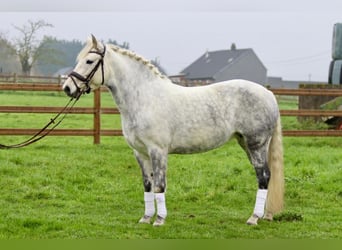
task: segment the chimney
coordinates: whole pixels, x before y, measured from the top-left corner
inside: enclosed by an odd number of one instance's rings
[[[236,45],[237,44],[233,43],[231,45],[231,50],[236,50]]]
[[[210,50],[206,49],[205,56],[205,58],[208,58],[209,56],[209,51]]]

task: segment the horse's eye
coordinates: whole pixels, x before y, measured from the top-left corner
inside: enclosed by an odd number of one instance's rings
[[[94,62],[91,60],[87,60],[86,63],[88,64],[92,64]]]

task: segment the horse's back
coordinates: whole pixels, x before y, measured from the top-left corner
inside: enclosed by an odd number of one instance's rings
[[[252,98],[259,102],[270,101],[274,104],[276,103],[274,97],[273,93],[267,89],[263,86],[259,84],[248,80],[236,79],[237,80],[232,80],[220,82],[207,86],[217,89],[217,91],[225,94],[229,98],[233,98],[236,100],[242,100],[247,101]]]
[[[217,88],[222,98],[232,99],[234,101],[228,102],[231,106],[226,108],[234,111],[234,121],[233,121],[236,132],[244,134],[252,134],[259,133],[262,131],[271,131],[275,127],[279,114],[278,104],[273,93],[261,85],[250,81],[242,80],[230,80],[232,81],[220,82],[212,87]]]
[[[273,94],[261,85],[251,82],[243,80],[233,80],[200,87],[189,87],[181,89],[179,96],[176,100],[174,99],[173,107],[178,106],[170,119],[169,125],[173,128],[171,138],[170,150],[179,153],[189,153],[205,151],[220,146],[230,139],[233,135],[237,133],[248,136],[268,130],[272,130],[277,119],[278,111],[277,104]]]

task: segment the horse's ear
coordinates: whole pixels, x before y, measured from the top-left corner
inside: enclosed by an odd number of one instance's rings
[[[93,34],[91,34],[92,41],[93,45],[94,46],[92,47],[97,49],[98,47],[98,45],[97,40]]]

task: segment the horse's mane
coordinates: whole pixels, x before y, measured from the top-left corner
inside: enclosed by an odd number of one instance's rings
[[[108,47],[114,51],[123,55],[125,55],[137,61],[138,62],[140,62],[147,67],[156,75],[163,79],[168,78],[163,74],[161,73],[157,67],[148,60],[132,51],[128,50],[112,44],[107,44],[107,48]],[[85,47],[80,51],[77,57],[77,62],[81,59],[85,57],[93,47],[91,42],[87,42]]]
[[[145,65],[156,75],[162,78],[163,79],[167,77],[161,73],[157,67],[148,60],[143,57],[144,56],[139,55],[134,52],[120,47],[112,44],[107,44],[112,50],[123,55],[125,55],[137,61],[138,62],[140,62]]]

